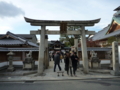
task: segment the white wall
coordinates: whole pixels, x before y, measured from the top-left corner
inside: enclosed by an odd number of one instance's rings
[[[8,62],[1,62],[0,64],[0,68],[1,67],[8,65]]]
[[[23,65],[23,62],[21,61],[13,61],[13,65]]]
[[[14,60],[13,65],[23,65],[23,61],[15,61]],[[35,61],[35,65],[38,65],[38,61]]]
[[[13,65],[23,65],[23,61],[13,61]],[[5,67],[3,66],[9,65],[9,62],[1,62],[0,65],[0,67]],[[38,65],[38,61],[35,61],[35,65]]]
[[[101,64],[110,64],[110,60],[101,60]],[[80,64],[83,64],[83,61],[80,61]]]

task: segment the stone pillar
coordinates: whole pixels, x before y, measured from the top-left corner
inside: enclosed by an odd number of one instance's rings
[[[45,35],[45,49],[46,47],[45,56],[45,69],[47,69],[49,65],[49,59],[48,46],[48,35]]]
[[[111,74],[115,76],[119,76],[120,75],[119,68],[119,61],[118,48],[118,44],[115,40],[112,44],[112,53],[113,67],[113,71],[111,71]]]
[[[45,44],[45,26],[41,26],[41,30],[40,41],[39,49],[38,62],[38,75],[43,75],[44,67],[44,58]]]
[[[89,72],[88,67],[88,58],[87,49],[86,42],[85,31],[85,27],[83,25],[81,28],[81,43],[82,57],[83,65],[84,73],[87,74]]]

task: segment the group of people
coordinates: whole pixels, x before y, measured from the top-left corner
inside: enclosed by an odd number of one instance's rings
[[[65,63],[65,69],[67,71],[67,73],[69,75],[71,74],[72,77],[73,75],[76,76],[77,64],[78,63],[79,59],[77,55],[76,52],[71,52],[71,53],[67,52],[64,55],[62,52],[59,51],[54,52],[53,60],[54,60],[54,72],[56,72],[56,66],[58,66],[59,69],[60,71],[63,69],[61,68],[60,63],[61,60],[62,60],[62,58],[61,57],[64,57],[63,59],[64,59],[64,63]],[[69,72],[69,71],[71,71]],[[69,74],[69,73],[71,73]]]
[[[77,64],[79,60],[78,56],[77,56],[76,52],[72,52],[72,53],[67,52],[64,59],[65,63],[65,71],[66,69],[68,76],[69,74],[69,70],[72,77],[73,75],[76,76]],[[73,73],[72,71],[73,68]]]

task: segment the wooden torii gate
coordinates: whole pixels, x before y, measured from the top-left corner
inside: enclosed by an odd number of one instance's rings
[[[55,34],[55,35],[63,33],[60,31],[62,30],[58,31],[54,30],[55,31],[51,30],[53,31],[46,30],[46,26],[62,26],[64,27],[60,29],[64,29],[67,27],[65,26],[80,26],[81,28],[81,30],[77,31],[67,31],[63,30],[64,35],[65,34],[72,35],[81,35],[81,41],[82,55],[83,65],[83,69],[84,73],[88,74],[87,73],[89,72],[88,67],[88,59],[87,50],[86,43],[86,39],[85,35],[90,34],[95,34],[95,31],[91,31],[85,30],[85,26],[94,26],[94,24],[99,22],[100,20],[101,19],[90,20],[82,21],[78,20],[74,21],[74,20],[67,21],[47,20],[39,20],[31,19],[24,17],[26,22],[30,23],[33,26],[41,26],[41,30],[34,31],[30,31],[30,34],[41,34],[40,38],[40,42],[41,42],[39,46],[38,64],[38,75],[42,75],[44,71],[44,64],[45,60],[44,56],[45,52],[44,54],[45,48],[45,35],[48,34]]]

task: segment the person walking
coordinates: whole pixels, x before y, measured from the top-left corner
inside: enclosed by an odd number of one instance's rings
[[[76,73],[78,60],[79,60],[78,55],[77,57],[76,52],[72,52],[74,53],[71,55],[72,64],[74,77],[75,75],[77,77]]]
[[[59,69],[61,72],[60,61],[60,56],[59,52],[56,52],[54,56],[54,71],[55,73],[56,69],[57,64]]]
[[[70,57],[70,53],[66,53],[65,60],[64,58],[65,62],[65,66],[68,76],[69,74],[69,69],[70,71],[71,76],[73,76],[72,73],[72,62]]]

